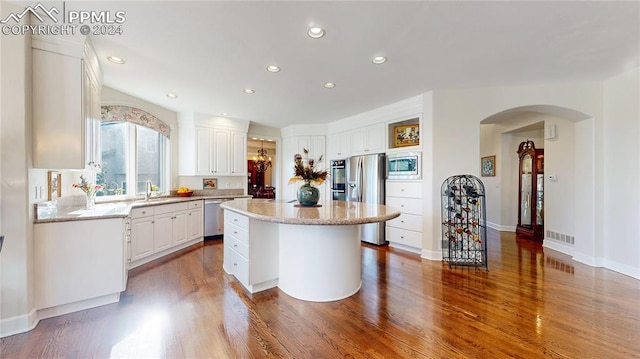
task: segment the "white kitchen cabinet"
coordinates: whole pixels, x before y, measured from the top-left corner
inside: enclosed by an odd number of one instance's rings
[[[350,155],[356,155],[380,153],[385,152],[385,123],[377,124],[355,129],[350,131]]]
[[[82,38],[81,43],[63,42],[49,38],[45,41],[36,36],[32,42],[32,75],[33,89],[32,94],[34,154],[34,168],[77,169],[86,169],[89,162],[98,163],[99,157],[99,143],[93,126],[100,116],[99,106],[100,100],[101,74],[100,68],[90,43]]]
[[[43,223],[34,224],[34,299],[36,309],[46,311],[40,318],[63,314],[67,312],[118,301],[120,292],[124,291],[126,287],[125,260],[126,218],[110,218],[104,219]],[[56,310],[50,308],[60,307]],[[86,305],[81,304],[85,301]]]
[[[172,225],[173,219],[173,213],[166,213],[162,214],[154,215],[153,236],[153,253],[160,252],[172,246],[173,242],[173,229]]]
[[[214,175],[230,175],[230,166],[229,162],[230,152],[230,132],[226,130],[215,129],[213,132],[213,146],[214,160],[212,164],[213,172]]]
[[[423,222],[422,189],[422,181],[390,181],[389,179],[386,183],[386,206],[400,209],[401,215],[387,222],[385,227],[386,237],[392,247],[396,247],[421,254],[422,246]]]
[[[327,136],[327,153],[329,159],[345,159],[350,157],[350,150],[351,136],[349,131],[345,131]]]
[[[195,130],[195,144],[196,148],[195,175],[235,176],[246,175],[246,132],[232,131],[224,129],[215,129],[203,127],[197,127]]]
[[[193,201],[188,203],[189,205],[187,223],[187,229],[188,233],[187,240],[197,239],[203,237],[203,201]]]
[[[223,267],[226,272],[234,276],[249,292],[253,293],[277,286],[279,257],[278,236],[278,226],[269,225],[270,223],[254,220],[232,211],[224,210],[224,250]]]
[[[213,141],[212,143],[213,130],[206,128],[196,128],[195,132],[196,154],[196,165],[195,174],[204,175],[209,175],[213,173],[213,169],[212,165],[213,161]]]
[[[130,246],[131,256],[130,261],[134,262],[154,254],[154,226],[153,207],[146,207],[132,209],[131,216],[131,241]]]
[[[129,267],[133,268],[195,243],[203,239],[202,200],[146,207],[134,208],[131,213],[131,259]]]
[[[247,156],[247,137],[246,133],[242,132],[235,131],[231,131],[231,146],[230,163],[231,175],[241,175],[246,176],[247,172],[247,166],[246,162]]]

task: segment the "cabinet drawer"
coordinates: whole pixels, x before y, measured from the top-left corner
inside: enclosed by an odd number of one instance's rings
[[[393,219],[387,222],[388,226],[415,231],[422,232],[422,216],[403,213],[398,217]]]
[[[386,226],[386,238],[388,241],[412,247],[422,249],[422,232],[417,232],[409,230]]]
[[[233,274],[245,287],[249,287],[249,265],[248,261],[241,256],[235,251],[228,246],[224,252],[225,256],[224,261],[224,265],[228,273]]]
[[[188,209],[193,209],[202,208],[203,206],[203,201],[201,200],[197,200],[199,201],[192,201],[188,202]]]
[[[422,198],[422,181],[402,182],[404,181],[386,181],[386,196],[398,197],[417,198]]]
[[[386,205],[391,207],[398,208],[403,213],[418,215],[422,215],[422,198],[413,198],[391,197],[386,197]]]
[[[225,220],[225,225],[228,223],[234,224],[242,229],[248,230],[249,228],[249,218],[247,217],[237,213],[229,210],[225,210],[224,212]]]
[[[244,243],[237,238],[233,236],[225,236],[224,240],[225,246],[229,246],[231,249],[235,251],[244,258],[248,259],[249,252],[249,248],[248,244]]]
[[[144,217],[153,216],[154,214],[154,207],[142,207],[140,208],[132,208],[130,215],[132,219],[140,218]]]
[[[156,215],[187,210],[188,206],[187,202],[182,202],[184,203],[179,203],[164,205],[155,206],[154,208],[154,212]]]
[[[225,230],[224,231],[224,239],[229,237],[233,237],[240,241],[240,242],[244,243],[248,245],[249,243],[249,232],[246,230],[232,223],[225,221],[224,226]]]

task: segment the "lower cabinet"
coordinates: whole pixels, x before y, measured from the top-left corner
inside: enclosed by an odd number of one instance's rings
[[[203,222],[202,200],[163,205],[135,208],[131,212],[131,254],[129,268],[133,268],[202,240]]]
[[[253,293],[277,286],[279,249],[278,242],[278,224],[253,220],[248,217],[229,210],[224,210],[224,254],[223,267],[226,272],[234,276],[249,292]]]
[[[44,310],[44,314],[39,313],[40,318],[49,317],[108,303],[117,302],[119,298],[119,293],[126,289],[126,262],[127,218],[110,218],[106,219],[83,220],[62,222],[38,223],[34,225],[34,300],[36,310]]]
[[[400,209],[401,215],[391,220],[386,223],[386,239],[390,242],[390,246],[396,247],[418,253],[421,253],[422,247],[423,226],[422,205],[422,181],[386,181],[386,201],[384,205]]]

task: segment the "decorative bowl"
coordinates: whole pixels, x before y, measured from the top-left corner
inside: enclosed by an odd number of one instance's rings
[[[193,195],[193,191],[188,191],[190,192],[177,193],[179,197],[191,197]]]

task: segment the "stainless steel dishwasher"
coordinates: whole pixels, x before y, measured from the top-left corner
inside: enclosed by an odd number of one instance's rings
[[[204,237],[222,237],[224,230],[224,210],[219,206],[224,202],[232,199],[209,199],[204,201]]]

